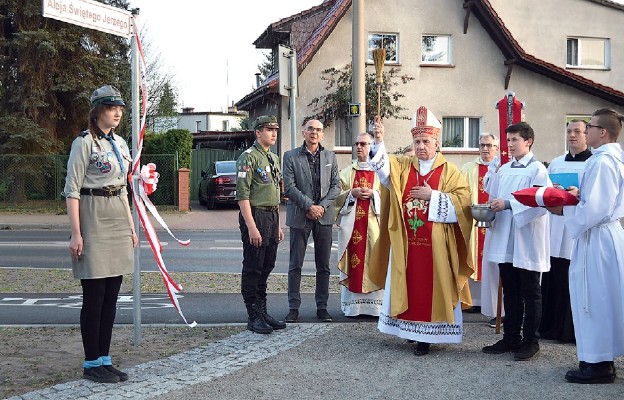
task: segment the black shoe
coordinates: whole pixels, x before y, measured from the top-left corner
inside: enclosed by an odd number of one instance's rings
[[[334,320],[333,319],[326,309],[318,309],[317,312],[317,318],[323,322],[331,322]]]
[[[502,339],[492,345],[483,347],[482,352],[489,354],[502,354],[508,352],[514,352],[518,350],[521,346],[521,342],[516,343],[510,342],[504,339]]]
[[[467,312],[465,313],[480,313],[481,311],[481,307],[479,306],[473,306],[463,311]]]
[[[120,377],[111,372],[103,366],[97,366],[99,367],[84,368],[83,377],[85,379],[91,380],[95,382],[102,383],[116,383],[120,382]]]
[[[519,349],[514,352],[514,359],[517,361],[524,361],[528,360],[532,358],[539,352],[540,348],[538,343],[534,342],[530,342],[528,343],[522,343]]]
[[[117,369],[111,365],[104,365],[103,367],[114,374],[119,377],[119,381],[123,382],[128,380],[128,374],[125,373]]]
[[[285,322],[289,323],[293,323],[298,321],[299,317],[299,313],[297,309],[290,309],[290,310],[286,317],[285,318]]]
[[[414,353],[416,356],[420,356],[427,355],[430,351],[430,343],[422,342],[418,342],[415,348]]]
[[[273,328],[267,323],[262,315],[261,304],[257,303],[250,305],[250,313],[247,326],[247,329],[257,333],[264,334],[269,334],[273,332]]]
[[[493,328],[497,327],[496,326],[496,318],[492,318],[492,319],[488,321],[488,325]],[[500,326],[503,327],[505,319],[505,317],[501,317],[501,321]]]
[[[581,362],[580,365],[580,369],[576,370],[571,370],[566,373],[565,378],[568,382],[583,384],[594,384],[613,383],[616,376],[615,370],[612,362],[589,363]]]
[[[262,315],[267,324],[271,326],[274,330],[285,329],[287,324],[283,321],[279,320],[277,320],[268,314],[266,304],[266,299],[260,301],[261,307]]]

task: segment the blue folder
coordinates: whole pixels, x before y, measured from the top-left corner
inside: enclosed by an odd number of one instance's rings
[[[578,173],[553,173],[549,175],[550,179],[552,182],[553,186],[558,187],[558,186],[564,189],[566,189],[571,186],[579,187],[579,180]]]

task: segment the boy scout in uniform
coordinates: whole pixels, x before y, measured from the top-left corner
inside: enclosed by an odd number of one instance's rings
[[[237,200],[240,208],[239,223],[243,245],[243,253],[241,291],[249,316],[247,328],[253,332],[265,334],[272,333],[274,329],[284,329],[286,324],[273,318],[267,313],[266,300],[267,279],[275,265],[278,243],[282,241],[284,236],[279,223],[280,186],[282,175],[278,156],[270,151],[270,146],[275,145],[279,128],[276,116],[259,116],[253,124],[257,141],[237,159]]]

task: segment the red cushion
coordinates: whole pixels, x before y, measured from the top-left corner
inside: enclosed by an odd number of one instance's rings
[[[552,187],[532,187],[517,191],[512,194],[515,198],[518,201],[522,204],[530,207],[553,206],[557,206],[574,205],[578,204],[578,199],[566,190]]]

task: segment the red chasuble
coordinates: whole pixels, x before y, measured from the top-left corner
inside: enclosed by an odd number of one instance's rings
[[[487,228],[477,228],[477,254],[476,277],[476,281],[482,281],[482,269],[483,251],[486,229]],[[488,165],[478,164],[478,191],[477,198],[478,204],[483,204],[487,203],[489,195],[485,192],[484,187],[484,177],[488,169]]]
[[[404,320],[427,322],[431,322],[434,278],[434,269],[432,243],[432,236],[433,222],[428,221],[429,201],[410,199],[409,190],[415,186],[422,186],[426,181],[432,189],[437,190],[444,164],[422,176],[412,167],[405,187],[403,191],[403,214],[408,243],[407,249],[406,277],[408,301],[408,309],[397,317]]]
[[[354,293],[363,293],[362,286],[363,281],[367,242],[368,223],[370,206],[371,199],[357,199],[355,219],[352,233],[347,248],[349,272],[348,290]],[[375,175],[374,171],[357,170],[354,179],[353,188],[361,187],[371,189],[373,186]]]

